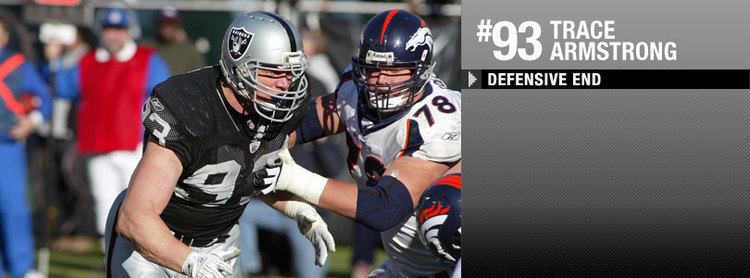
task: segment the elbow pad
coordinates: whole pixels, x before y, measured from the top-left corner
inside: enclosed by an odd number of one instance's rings
[[[358,185],[357,207],[355,220],[372,229],[381,232],[390,229],[401,222],[413,212],[413,203],[408,190],[404,184],[397,179],[391,176],[382,176],[375,186]]]

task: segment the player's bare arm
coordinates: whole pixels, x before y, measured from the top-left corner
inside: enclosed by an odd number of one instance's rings
[[[290,192],[305,200],[341,215],[359,221],[371,228],[382,231],[389,229],[412,212],[424,190],[435,180],[443,174],[456,163],[440,163],[412,157],[403,156],[396,159],[374,186],[358,185],[325,178],[306,169],[296,164],[287,150],[283,150],[280,154],[282,169],[274,186],[276,190],[282,190]]]
[[[445,175],[448,175],[457,173],[461,173],[462,171],[462,164],[460,160],[456,163],[456,164],[446,171]]]
[[[120,209],[117,225],[117,232],[131,241],[135,250],[144,256],[148,260],[181,273],[183,264],[187,256],[191,253],[191,249],[176,239],[159,216],[167,205],[182,170],[182,166],[177,156],[170,150],[160,146],[153,142],[148,142],[143,156],[132,177],[127,194]]]
[[[443,175],[449,167],[448,165],[412,157],[398,157],[386,171],[385,175],[397,180],[404,184],[408,191],[411,198],[412,209],[415,207],[420,197],[426,188],[435,180]],[[359,189],[356,184],[352,184],[339,181],[332,179],[328,179],[319,201],[318,205],[326,209],[337,213],[343,216],[353,219],[357,216],[357,207],[358,193]],[[404,205],[402,203],[393,205]]]

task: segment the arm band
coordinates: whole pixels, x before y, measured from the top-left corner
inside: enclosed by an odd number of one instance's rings
[[[316,140],[325,136],[325,132],[322,127],[318,118],[316,106],[315,102],[313,102],[311,107],[308,109],[307,113],[296,130],[296,144],[301,144],[309,142]]]
[[[375,186],[358,185],[357,209],[355,219],[358,222],[376,231],[385,231],[400,223],[413,212],[413,203],[408,190],[404,184],[397,179],[391,176],[382,176]]]

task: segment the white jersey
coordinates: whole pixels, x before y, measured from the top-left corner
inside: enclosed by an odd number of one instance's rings
[[[375,183],[391,163],[400,156],[408,156],[438,162],[454,162],[461,159],[461,93],[447,89],[442,81],[433,76],[425,86],[425,96],[413,105],[407,113],[395,120],[373,124],[359,113],[358,106],[358,96],[356,88],[351,80],[343,82],[338,90],[337,107],[340,118],[346,126],[347,142],[349,149],[348,162],[351,175],[358,183]],[[450,270],[452,266],[440,262],[418,239],[416,217],[413,215],[390,230],[381,233],[385,250],[394,266],[414,276],[425,276],[439,272]]]

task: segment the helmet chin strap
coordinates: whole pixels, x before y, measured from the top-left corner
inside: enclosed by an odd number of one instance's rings
[[[433,64],[427,67],[423,73],[422,74],[418,77],[424,80],[427,80],[433,72],[436,64],[436,62],[433,62]]]
[[[241,93],[240,94],[240,90],[245,90],[242,85],[241,83],[235,84],[231,84],[231,83],[224,80],[222,80],[223,86],[230,88],[235,98],[242,108],[241,114],[244,115],[248,112],[252,112],[251,108],[252,108],[250,101],[251,103],[251,101]]]
[[[368,99],[369,105],[377,110],[377,107],[384,107],[386,111],[379,111],[383,115],[392,114],[402,109],[408,109],[412,103],[408,102],[414,102],[420,99],[427,84],[427,82],[433,71],[435,63],[434,63],[426,69],[418,78],[425,80],[419,87],[414,87],[413,90],[408,97],[401,96],[391,97],[380,99],[374,96],[370,96]]]
[[[268,128],[268,124],[264,124],[264,119],[261,117],[256,117],[254,111],[255,113],[254,105],[252,101],[237,91],[245,89],[243,88],[232,89],[232,91],[243,110],[241,114],[243,115],[247,115],[249,118],[246,123],[245,127],[249,128],[250,130],[254,131],[253,142],[261,140],[265,135]]]

